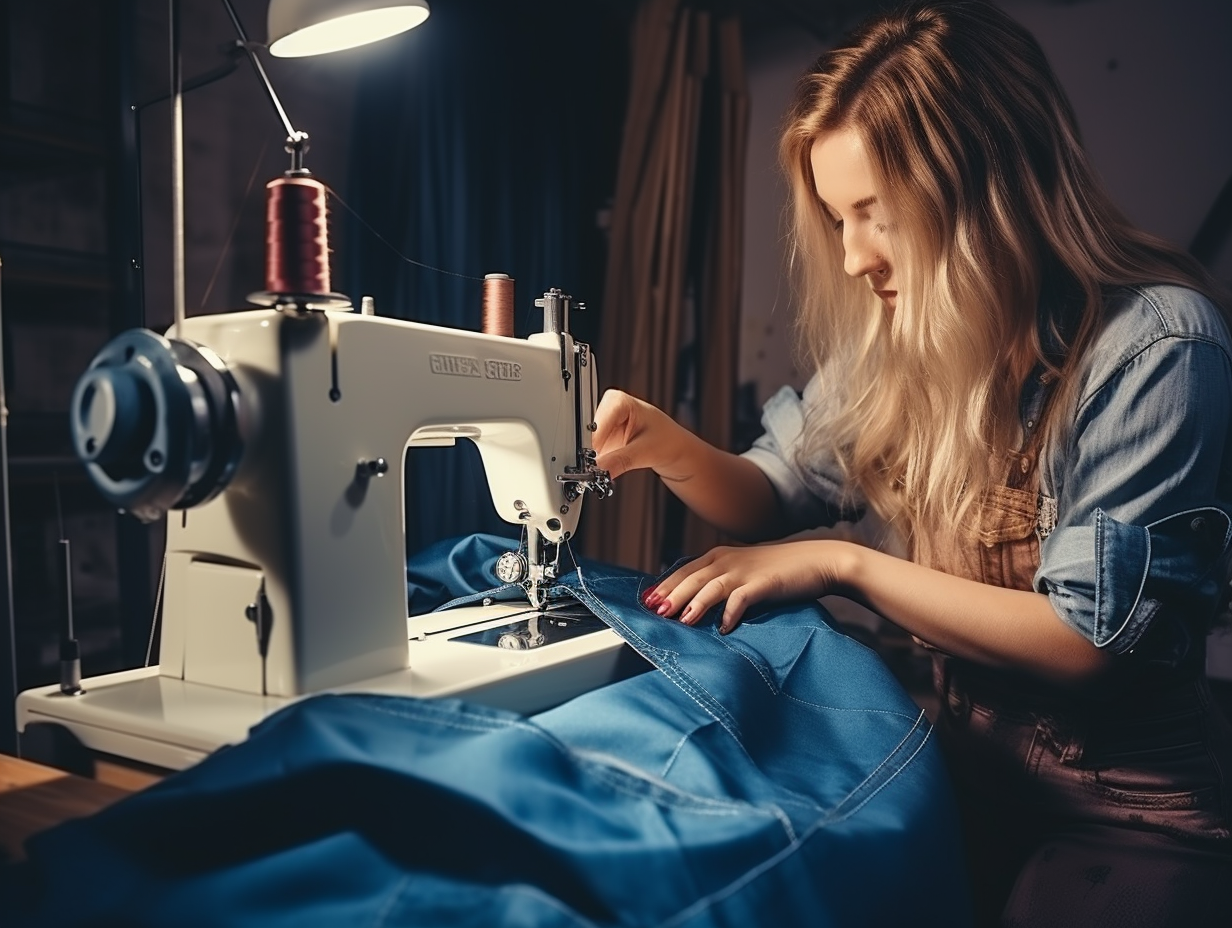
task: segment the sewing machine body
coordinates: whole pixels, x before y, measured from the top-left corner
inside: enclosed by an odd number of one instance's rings
[[[205,502],[169,513],[159,665],[81,681],[84,694],[68,695],[55,685],[19,694],[18,729],[43,720],[65,725],[92,749],[176,768],[242,736],[252,724],[291,700],[322,691],[374,691],[433,697],[459,695],[529,713],[613,679],[623,645],[606,629],[537,647],[535,643],[492,646],[457,640],[480,630],[504,628],[541,603],[552,569],[536,562],[540,544],[565,544],[576,528],[584,490],[594,487],[588,429],[597,397],[593,358],[562,326],[519,340],[346,312],[289,312],[272,309],[189,318],[179,338],[210,350],[232,378],[236,432],[242,448],[226,486]],[[503,519],[524,526],[531,543],[528,602],[470,607],[408,618],[402,461],[415,446],[451,444],[460,437],[477,442],[494,504]]]

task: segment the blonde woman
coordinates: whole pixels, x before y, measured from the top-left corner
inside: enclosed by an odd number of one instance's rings
[[[1073,113],[1036,40],[991,3],[954,1],[911,4],[876,18],[822,58],[802,79],[781,140],[782,163],[792,190],[792,265],[799,278],[802,338],[817,372],[801,396],[784,389],[765,407],[765,435],[742,457],[711,448],[656,409],[624,393],[607,392],[599,410],[598,463],[615,474],[649,467],[696,513],[732,536],[759,542],[873,511],[898,529],[912,553],[908,561],[845,541],[807,540],[716,549],[677,570],[648,592],[645,604],[661,616],[730,633],[760,602],[840,594],[861,602],[933,648],[941,709],[937,725],[963,811],[977,912],[983,925],[1223,925],[1232,907],[1232,738],[1203,677],[1205,631],[1221,605],[1232,524],[1232,342],[1218,290],[1187,255],[1131,227],[1106,196],[1082,149]]]

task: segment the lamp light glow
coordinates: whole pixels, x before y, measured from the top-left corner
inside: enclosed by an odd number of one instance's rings
[[[417,27],[429,17],[429,8],[426,0],[271,0],[268,13],[269,53],[277,57],[302,57],[340,51],[377,41]]]

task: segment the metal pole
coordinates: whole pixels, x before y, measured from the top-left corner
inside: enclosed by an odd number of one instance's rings
[[[9,465],[7,440],[8,411],[4,383],[3,309],[2,304],[2,260],[0,260],[0,524],[0,574],[0,611],[3,622],[7,654],[0,654],[4,659],[0,665],[0,681],[3,685],[3,694],[8,703],[7,715],[8,723],[0,725],[0,752],[16,755],[18,751],[15,709],[15,701],[18,689],[16,650],[16,634],[12,578],[10,497],[9,492]]]
[[[294,128],[266,72],[251,45],[238,14],[230,0],[222,0],[243,47],[283,125],[287,135],[286,144],[288,153],[292,155],[292,172],[304,172],[303,163],[304,153],[308,146],[308,134]]]
[[[170,60],[171,89],[172,141],[172,223],[174,336],[180,338],[182,324],[186,316],[185,277],[183,123],[181,53],[180,38],[180,8],[178,0],[169,0]]]

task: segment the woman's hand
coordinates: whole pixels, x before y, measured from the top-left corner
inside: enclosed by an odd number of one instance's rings
[[[753,604],[776,600],[809,600],[833,593],[850,597],[918,638],[957,657],[995,667],[1014,667],[1062,684],[1080,683],[1105,672],[1112,658],[1063,622],[1045,594],[994,586],[950,575],[848,541],[814,539],[740,548],[720,547],[684,566],[644,593],[643,603],[663,617],[677,616],[684,624],[695,625],[708,610],[726,600],[720,627],[722,634],[733,630]]]
[[[713,447],[652,405],[618,390],[605,391],[595,413],[596,430],[592,441],[597,467],[608,471],[613,479],[636,469],[651,469],[662,479],[669,490],[702,519],[726,534],[748,541],[781,536],[791,530],[769,481],[755,464],[739,456]]]
[[[729,633],[739,624],[749,607],[759,602],[815,599],[840,589],[848,544],[826,540],[810,540],[748,547],[719,547],[683,566],[645,593],[643,601],[647,607],[666,617],[678,615],[683,624],[695,625],[713,605],[726,601],[720,626],[721,634]]]
[[[602,397],[595,414],[596,429],[592,442],[597,455],[596,467],[608,471],[613,479],[629,471],[650,468],[666,479],[686,477],[669,473],[690,435],[685,429],[656,407],[619,390],[606,390]]]

